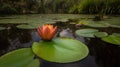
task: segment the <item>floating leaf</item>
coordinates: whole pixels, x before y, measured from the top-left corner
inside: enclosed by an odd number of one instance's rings
[[[98,28],[105,27],[109,27],[109,24],[108,23],[98,22],[90,22],[86,24],[84,24],[84,25],[92,27],[97,27]]]
[[[34,59],[34,55],[31,49],[29,48],[22,48],[24,49],[19,49],[8,53],[0,57],[0,67],[39,67],[39,60],[38,59]]]
[[[37,26],[36,27],[31,25],[18,25],[17,28],[22,29],[35,29]]]
[[[79,41],[74,39],[64,38],[57,38],[55,39],[51,40],[53,41],[48,41],[34,42],[32,46],[33,51],[36,55],[45,60],[53,62],[63,63],[74,62],[82,59],[86,57],[87,56],[89,51],[88,50],[87,46],[83,44],[83,43]]]
[[[4,27],[0,27],[0,30],[4,30],[5,28]]]
[[[97,37],[105,37],[109,35],[105,32],[97,32],[93,34]]]
[[[115,37],[120,37],[120,33],[113,33],[112,35],[117,36]]]
[[[119,28],[120,28],[120,25],[110,25],[110,27]]]
[[[32,61],[25,67],[40,67],[40,64],[39,59],[36,59]]]
[[[99,31],[95,29],[80,29],[82,30],[77,30],[76,33],[77,35],[85,37],[94,37],[94,33]]]
[[[59,21],[63,22],[67,22],[69,20],[67,19],[58,19],[53,21],[57,22]]]
[[[120,45],[120,34],[118,33],[113,33],[115,34],[110,35],[107,37],[102,38],[103,41],[113,44],[118,45]]]

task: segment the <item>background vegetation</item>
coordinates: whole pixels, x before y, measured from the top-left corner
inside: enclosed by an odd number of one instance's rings
[[[85,13],[94,14],[98,13],[109,14],[120,14],[120,0],[82,0],[82,1],[77,4],[76,4],[71,8],[69,12],[72,13]]]
[[[94,14],[98,13],[101,14],[99,13],[106,14],[120,14],[120,0],[0,0],[0,15],[5,14],[23,14],[38,13],[78,13],[76,14],[80,13],[79,14],[81,13]]]

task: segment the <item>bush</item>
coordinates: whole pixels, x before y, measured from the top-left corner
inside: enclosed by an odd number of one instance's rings
[[[80,13],[86,13],[93,14],[94,12],[94,14],[98,13],[107,14],[116,14],[114,13],[119,14],[120,14],[120,0],[83,0],[77,4],[74,5],[69,11],[69,13],[77,13],[75,12]]]
[[[10,5],[8,4],[2,4],[0,7],[0,14],[16,14],[17,12],[17,10]]]

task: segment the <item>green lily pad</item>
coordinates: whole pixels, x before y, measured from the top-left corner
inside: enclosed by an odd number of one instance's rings
[[[76,33],[77,35],[85,37],[95,37],[94,34],[95,33],[99,31],[96,29],[79,29],[81,30],[77,30]]]
[[[86,45],[85,45],[81,42],[77,40],[73,39],[65,38],[58,38],[54,39],[52,41],[48,41],[34,42],[32,46],[33,52],[38,56],[43,59],[48,61],[62,63],[66,63],[78,61],[86,57],[87,56],[89,51]]]
[[[24,49],[19,49],[8,53],[0,57],[0,67],[39,67],[39,63],[40,64],[38,59],[34,59],[34,55],[31,49],[29,48],[22,48]]]
[[[55,22],[59,21],[63,22],[67,22],[69,20],[67,19],[61,19],[57,20],[54,20]]]
[[[5,30],[5,28],[4,27],[0,27],[0,30]]]
[[[116,28],[120,28],[120,25],[110,25],[110,27]]]
[[[120,45],[120,34],[118,33],[113,33],[115,34],[110,35],[107,37],[102,38],[103,41],[113,44],[118,45]]]
[[[120,33],[113,33],[112,35],[117,36],[115,37],[120,37]]]
[[[22,29],[35,29],[37,26],[36,27],[31,25],[18,25],[17,28]]]
[[[35,59],[29,63],[26,67],[40,67],[40,64],[39,59]]]
[[[93,34],[97,37],[101,37],[99,38],[104,37],[108,36],[109,35],[105,32],[97,32]]]
[[[103,27],[109,27],[109,24],[108,23],[98,22],[90,22],[86,24],[83,24],[90,27],[102,28]]]

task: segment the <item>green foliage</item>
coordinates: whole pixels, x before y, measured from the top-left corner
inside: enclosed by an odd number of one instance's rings
[[[92,14],[95,13],[106,14],[104,13],[109,14],[120,14],[120,6],[119,8],[120,4],[119,5],[120,1],[120,0],[22,0],[24,1],[20,0],[9,0],[5,1],[1,1],[0,6],[0,11],[4,12],[4,11],[9,14],[15,14],[16,12],[19,13],[88,13]],[[7,3],[7,7],[6,5]],[[2,7],[4,8],[1,8]],[[10,11],[7,11],[8,10]]]
[[[6,1],[0,1],[0,14],[4,14],[2,15],[7,14],[5,15],[11,14],[15,14],[28,13],[37,13],[38,6],[38,2],[37,4],[36,0],[8,0]]]
[[[19,49],[8,53],[0,57],[0,67],[39,67],[39,63],[40,64],[38,59],[34,59],[34,55],[31,49],[29,48],[21,48],[23,49]]]
[[[91,14],[95,13],[99,13],[102,14],[100,13],[105,14],[119,14],[120,12],[120,6],[119,8],[120,4],[119,5],[120,1],[120,0],[83,0],[77,4],[76,4],[68,11],[71,13],[77,13],[75,12],[80,13],[90,13]]]
[[[53,39],[52,41],[45,42],[47,41],[35,42],[33,43],[32,48],[34,53],[39,57],[45,60],[53,62],[64,63],[73,62],[78,61],[86,57],[87,56],[89,51],[86,45],[79,41],[74,39],[64,38],[55,38],[57,39]]]
[[[17,12],[17,10],[15,8],[8,4],[2,4],[0,8],[0,14],[16,14]]]
[[[71,7],[79,0],[49,0],[43,1],[45,0],[41,1],[40,0],[40,4],[39,8],[40,6],[39,10],[42,11],[44,8],[45,13],[68,13],[68,12],[70,8]],[[43,3],[45,4],[42,4]]]

